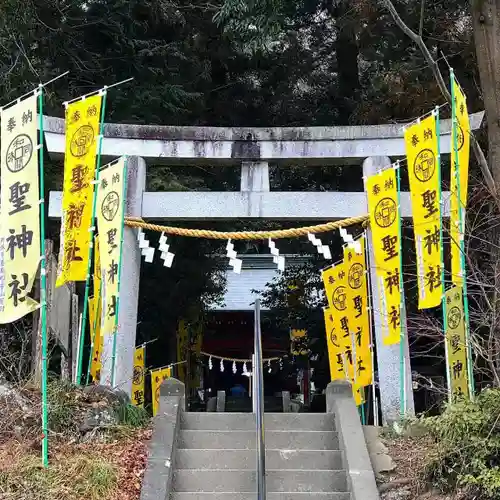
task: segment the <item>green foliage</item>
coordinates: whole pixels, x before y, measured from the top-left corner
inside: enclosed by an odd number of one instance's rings
[[[143,408],[137,407],[131,404],[127,403],[121,403],[116,406],[115,410],[119,425],[135,428],[141,428],[145,427],[149,424],[150,420],[150,416],[148,412]]]
[[[81,405],[78,401],[80,394],[73,385],[56,378],[52,378],[48,384],[48,421],[50,430],[59,433],[76,431],[78,427],[78,418]]]
[[[45,114],[63,116],[63,101],[131,76],[136,80],[109,93],[106,121],[142,124],[236,126],[320,126],[395,123],[418,115],[442,100],[432,74],[418,49],[397,28],[381,3],[368,0],[64,0],[3,0],[0,5],[0,101],[6,103],[34,86],[69,70],[71,74],[48,87]],[[159,339],[148,355],[148,364],[158,366],[174,359],[175,331],[179,317],[200,318],[209,305],[220,300],[225,286],[221,262],[211,257],[223,254],[223,245],[173,238],[177,264],[167,272],[160,262],[142,268],[139,314],[138,342]],[[425,2],[424,38],[433,54],[445,53],[467,93],[471,111],[480,109],[477,74],[467,0],[458,0],[452,3]],[[361,166],[326,165],[313,169],[298,165],[270,165],[272,190],[362,190]],[[189,169],[161,166],[148,167],[148,190],[238,190],[239,170],[208,166]],[[396,6],[412,29],[419,27],[421,2],[395,0]],[[46,159],[46,189],[62,189],[62,164]],[[235,221],[218,225],[216,229],[258,229],[268,224],[263,221]],[[47,236],[58,242],[60,224],[50,221]],[[318,313],[308,326],[320,336],[322,317]],[[64,410],[55,408],[53,419],[64,418]],[[280,305],[271,296],[269,304]],[[148,235],[154,243],[158,236]],[[446,70],[445,61],[438,62]]]
[[[426,469],[429,479],[437,486],[445,490],[451,490],[460,487],[464,488],[472,495],[479,495],[475,498],[500,498],[500,389],[487,389],[480,393],[474,401],[460,401],[448,406],[442,415],[423,419],[425,425],[435,439],[437,444],[435,451],[430,457]]]

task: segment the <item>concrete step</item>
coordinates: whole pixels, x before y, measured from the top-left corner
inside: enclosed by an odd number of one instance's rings
[[[176,460],[175,467],[179,469],[233,469],[256,470],[256,450],[229,450],[179,449],[176,452]],[[315,470],[342,469],[342,456],[340,451],[326,450],[278,450],[266,449],[266,468],[280,470],[299,470],[304,469]]]
[[[256,491],[256,471],[240,470],[207,470],[182,469],[174,471],[173,484],[173,492],[249,492]],[[266,470],[266,488],[268,492],[347,492],[347,485],[346,472],[342,470]]]
[[[218,449],[256,449],[256,431],[229,431],[181,430],[177,445],[177,449],[205,449],[209,450]],[[339,450],[339,443],[337,433],[332,431],[267,431],[265,434],[265,449],[291,450]]]
[[[252,399],[248,397],[242,398],[238,397],[226,396],[225,405],[225,412],[245,412],[252,413]],[[283,412],[283,401],[281,397],[274,397],[264,396],[264,412]]]
[[[251,492],[246,493],[224,492],[211,493],[203,492],[175,492],[171,494],[170,500],[256,500],[256,492]],[[314,492],[310,493],[304,492],[268,492],[266,496],[266,500],[351,500],[350,494],[343,492],[326,493],[324,492]]]
[[[255,419],[255,415],[248,413],[205,413],[183,412],[181,416],[181,428],[188,430],[254,430],[256,425]],[[267,413],[264,417],[265,430],[287,430],[291,431],[295,430],[305,431],[309,430],[320,431],[334,431],[335,427],[334,414],[328,414],[284,413]]]

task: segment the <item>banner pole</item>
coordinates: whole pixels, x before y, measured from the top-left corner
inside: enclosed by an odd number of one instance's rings
[[[38,96],[39,112],[39,181],[40,203],[40,242],[41,262],[40,279],[41,335],[42,379],[41,381],[42,403],[42,460],[44,468],[48,466],[48,420],[47,381],[48,377],[47,373],[48,369],[47,362],[47,313],[46,286],[46,265],[45,242],[45,206],[44,193],[45,189],[44,182],[44,142],[43,119],[43,85],[40,83]]]
[[[363,407],[364,401],[364,394],[361,394],[361,391],[357,384],[357,372],[358,368],[357,364],[356,343],[355,334],[351,333],[350,337],[351,341],[351,345],[353,372],[353,378],[352,383],[355,392],[357,390],[363,400],[363,403],[361,403],[361,409],[359,410],[360,414],[363,424],[364,416],[364,412]]]
[[[462,207],[461,199],[460,168],[458,152],[458,145],[457,128],[458,122],[456,112],[454,85],[455,80],[454,71],[450,67],[451,94],[452,102],[452,126],[453,152],[455,159],[455,175],[457,190],[457,206],[459,221],[459,230],[460,262],[461,268],[463,297],[465,332],[467,355],[468,384],[469,386],[470,398],[473,399],[475,392],[475,386],[473,370],[473,355],[470,337],[470,328],[469,307],[467,291],[465,252],[465,206]],[[451,242],[451,244],[456,244],[456,242]]]
[[[444,205],[442,195],[442,180],[440,154],[440,119],[439,110],[436,106],[435,110],[436,128],[437,154],[436,165],[438,180],[438,196],[440,211],[440,258],[441,272],[442,300],[443,330],[445,346],[446,367],[448,387],[448,400],[451,401],[451,388],[448,361],[448,348],[446,336],[447,328],[447,319],[445,287],[444,251],[443,246],[443,211]]]
[[[94,323],[93,327],[94,331],[91,341],[90,352],[86,376],[86,385],[89,385],[91,367],[92,363],[92,357],[96,339],[97,333],[97,326],[98,322],[101,318],[101,314],[97,314],[103,311],[99,311],[99,305],[101,300],[102,294],[102,280],[99,289],[98,297],[97,298],[97,302],[95,302],[95,312]]]
[[[52,83],[69,74],[69,70],[53,78],[46,82],[42,83],[41,83],[34,89],[20,96],[4,105],[0,106],[0,110],[3,110],[7,108],[21,100],[37,91],[38,89],[42,90],[47,86]]]
[[[397,187],[397,201],[399,218],[398,231],[398,237],[400,245],[399,254],[399,276],[401,300],[400,305],[400,327],[401,331],[400,338],[400,347],[399,351],[400,359],[400,413],[401,417],[405,417],[407,408],[406,401],[406,377],[405,342],[405,330],[403,325],[406,325],[406,311],[404,290],[403,281],[403,255],[402,232],[401,203],[400,187],[401,183],[400,167],[399,163],[395,163]]]
[[[128,83],[134,80],[134,76],[126,79],[109,85],[105,85],[103,88],[92,91],[88,93],[64,102],[65,105],[67,105],[87,98],[96,94],[100,92],[105,92],[111,88],[123,85],[124,84]]]
[[[365,241],[365,268],[367,284],[367,297],[368,295],[367,313],[369,316],[369,320],[370,350],[372,370],[372,388],[374,420],[374,426],[378,426],[379,422],[378,417],[378,408],[376,391],[375,368],[375,357],[374,353],[375,343],[372,320],[373,308],[372,286],[370,268],[369,250],[368,247],[369,241],[367,231],[364,231]]]
[[[104,88],[101,110],[99,141],[97,154],[95,176],[95,182],[93,196],[92,208],[91,225],[89,229],[89,254],[86,279],[84,300],[80,336],[78,358],[76,385],[81,385],[82,380],[83,356],[84,345],[88,307],[88,302],[90,291],[90,281],[95,231],[97,198],[98,188],[99,172],[101,160],[102,145],[104,140],[104,120],[106,105],[106,101],[107,93]]]
[[[362,394],[363,403],[361,405],[361,410],[360,408],[361,414],[361,421],[362,425],[366,425],[365,408],[365,394],[364,387],[361,387],[360,390]]]
[[[118,293],[115,318],[115,327],[113,335],[112,359],[111,370],[111,387],[115,388],[115,374],[117,339],[117,333],[119,314],[120,297],[121,279],[121,273],[123,264],[122,260],[123,252],[124,227],[125,213],[127,189],[127,168],[128,158],[125,156],[122,175],[124,176],[123,181],[122,204],[123,204],[122,217],[122,237],[120,243],[120,257],[119,262],[120,262],[118,274],[118,283],[117,285]]]

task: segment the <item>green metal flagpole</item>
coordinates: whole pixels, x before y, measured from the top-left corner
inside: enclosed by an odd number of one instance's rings
[[[457,205],[459,220],[459,242],[460,248],[462,281],[463,299],[467,356],[468,378],[470,397],[474,399],[475,390],[475,386],[473,370],[473,355],[470,337],[470,328],[469,307],[467,291],[465,252],[465,206],[462,207],[461,200],[460,169],[458,150],[458,145],[457,128],[458,122],[456,112],[456,108],[454,86],[455,78],[453,69],[450,68],[451,93],[452,103],[452,123],[453,151],[455,158],[455,175],[457,190]]]
[[[441,162],[440,159],[440,123],[439,106],[434,109],[436,121],[436,133],[437,155],[436,162],[438,181],[438,195],[440,215],[440,257],[441,271],[442,299],[443,329],[445,346],[446,368],[448,387],[448,397],[451,402],[451,394],[450,375],[448,363],[448,347],[446,339],[447,325],[447,321],[446,298],[445,293],[446,289],[445,282],[444,256],[443,241],[443,210],[442,187]]]
[[[124,159],[123,178],[123,183],[122,202],[123,206],[122,215],[122,235],[120,243],[120,256],[119,260],[118,283],[118,293],[115,317],[115,330],[113,336],[112,364],[111,369],[111,387],[114,388],[115,384],[115,373],[116,355],[117,339],[118,331],[117,333],[120,299],[120,289],[121,281],[122,261],[123,248],[124,230],[124,223],[126,202],[127,186],[127,166],[128,160],[126,155]]]
[[[378,408],[376,392],[375,367],[375,358],[374,354],[375,344],[375,340],[373,332],[372,316],[373,312],[373,306],[372,287],[370,263],[370,253],[368,247],[368,236],[366,228],[364,232],[365,242],[365,271],[367,283],[367,294],[368,302],[366,312],[369,316],[370,353],[372,369],[372,388],[374,425],[378,427]]]
[[[398,235],[400,244],[399,255],[399,267],[400,269],[399,276],[401,300],[400,307],[400,317],[401,331],[399,355],[400,355],[400,413],[401,417],[405,417],[407,408],[406,407],[406,374],[405,351],[405,329],[403,325],[406,325],[406,311],[404,290],[403,281],[403,257],[402,234],[401,202],[400,189],[401,179],[399,162],[395,164],[397,184],[397,203],[399,216]]]
[[[90,291],[90,282],[92,259],[93,252],[95,231],[97,198],[99,174],[101,159],[102,146],[104,139],[104,120],[106,105],[107,90],[103,88],[102,93],[103,98],[102,100],[100,126],[99,140],[96,163],[94,192],[93,195],[92,210],[91,225],[89,229],[90,234],[89,239],[89,254],[85,290],[80,336],[76,384],[81,385],[83,362],[83,353],[88,309],[88,302]]]
[[[45,208],[44,193],[45,189],[44,182],[44,142],[43,119],[43,85],[40,83],[38,96],[39,114],[39,181],[40,203],[40,250],[41,254],[40,287],[41,325],[41,348],[42,370],[41,388],[42,394],[42,460],[44,468],[48,466],[48,413],[47,390],[47,373],[48,369],[47,362],[47,325],[46,280],[46,266],[45,243]]]
[[[96,339],[97,333],[97,325],[101,318],[101,314],[99,314],[99,304],[101,300],[102,294],[102,279],[100,285],[97,301],[94,306],[95,308],[95,313],[93,329],[94,331],[91,341],[90,352],[86,376],[86,385],[90,384],[89,383],[92,360],[93,351]]]

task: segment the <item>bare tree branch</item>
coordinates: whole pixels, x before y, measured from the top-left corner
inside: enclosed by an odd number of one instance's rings
[[[421,0],[421,10],[420,15],[419,34],[420,38],[422,38],[423,34],[424,17],[425,9],[425,0]]]
[[[402,20],[395,7],[392,0],[382,0],[397,25],[419,48],[432,71],[434,76],[443,95],[451,106],[451,95],[446,84],[437,62],[432,55],[424,42],[422,37],[416,33]],[[496,192],[497,192],[495,182],[483,151],[472,132],[470,135],[473,149],[476,159],[481,169],[485,182],[490,193],[500,209],[500,200],[497,199]]]

